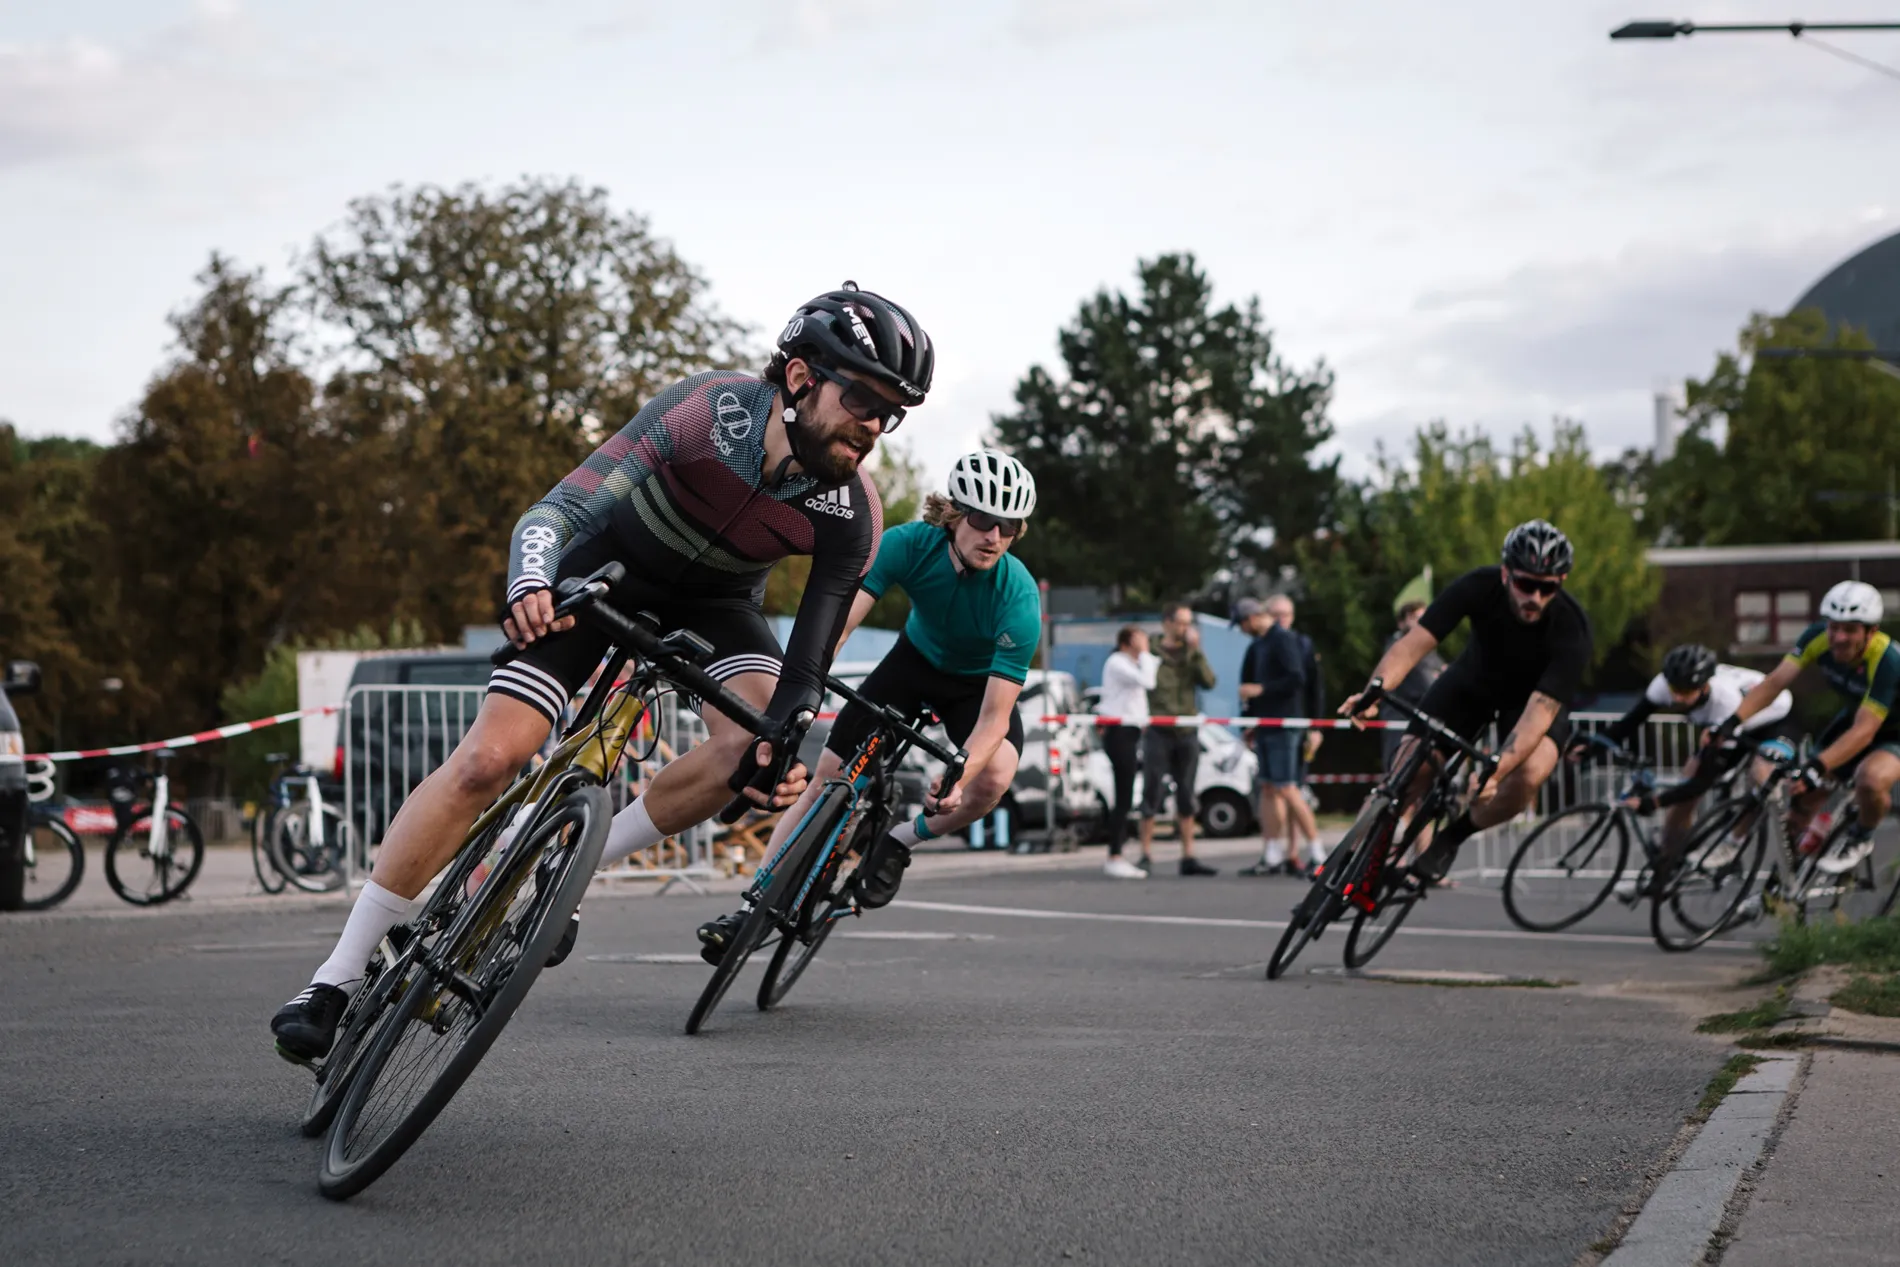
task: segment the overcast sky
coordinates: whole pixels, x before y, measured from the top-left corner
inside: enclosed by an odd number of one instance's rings
[[[1652,0],[1264,3],[1259,0],[577,0],[298,4],[0,0],[0,414],[28,433],[108,437],[167,353],[166,314],[183,304],[213,249],[286,277],[291,258],[358,196],[398,184],[577,175],[643,215],[709,278],[718,305],[767,333],[802,299],[849,276],[912,307],[941,346],[936,392],[902,430],[935,473],[975,440],[1028,364],[1053,360],[1055,331],[1096,287],[1129,285],[1138,256],[1194,250],[1227,300],[1258,296],[1288,358],[1336,368],[1339,441],[1351,465],[1432,417],[1503,433],[1561,414],[1582,418],[1600,450],[1648,441],[1653,387],[1706,369],[1753,309],[1781,310],[1840,258],[1900,226],[1900,84],[1780,36],[1707,36],[1664,44],[1611,44],[1606,32],[1631,16],[1785,20],[1788,0],[1745,0],[1656,15]],[[1900,65],[1900,34],[1835,37],[1859,54]],[[1892,3],[1831,0],[1810,18],[1894,17]]]

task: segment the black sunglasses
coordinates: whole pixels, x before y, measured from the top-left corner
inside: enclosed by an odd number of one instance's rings
[[[814,376],[841,386],[840,403],[847,413],[860,421],[878,423],[883,433],[887,434],[895,430],[907,413],[904,407],[894,404],[868,384],[813,363],[807,362]]]
[[[1512,585],[1526,595],[1553,596],[1559,592],[1563,585],[1563,579],[1551,580],[1528,578],[1514,571],[1508,571]]]
[[[1002,518],[982,511],[960,506],[968,523],[980,534],[985,534],[996,528],[1004,539],[1012,539],[1019,535],[1024,525],[1023,519]]]

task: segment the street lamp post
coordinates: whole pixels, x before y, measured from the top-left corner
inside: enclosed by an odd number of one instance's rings
[[[1797,38],[1807,32],[1866,31],[1900,31],[1900,22],[1872,23],[1844,22],[1813,22],[1700,24],[1690,21],[1637,20],[1629,22],[1609,33],[1612,40],[1657,39],[1667,40],[1702,33],[1746,33],[1785,32]]]

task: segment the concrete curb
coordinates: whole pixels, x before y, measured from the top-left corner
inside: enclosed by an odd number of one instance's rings
[[[1616,1249],[1602,1261],[1601,1267],[1690,1267],[1703,1261],[1745,1177],[1766,1153],[1794,1096],[1805,1061],[1798,1056],[1768,1056],[1723,1099],[1653,1191]]]

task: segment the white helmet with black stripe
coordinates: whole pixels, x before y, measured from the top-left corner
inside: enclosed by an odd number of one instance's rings
[[[1025,466],[1013,456],[996,450],[982,449],[964,456],[955,463],[948,478],[947,495],[962,509],[984,512],[1004,519],[1027,519],[1036,507],[1035,481]]]

